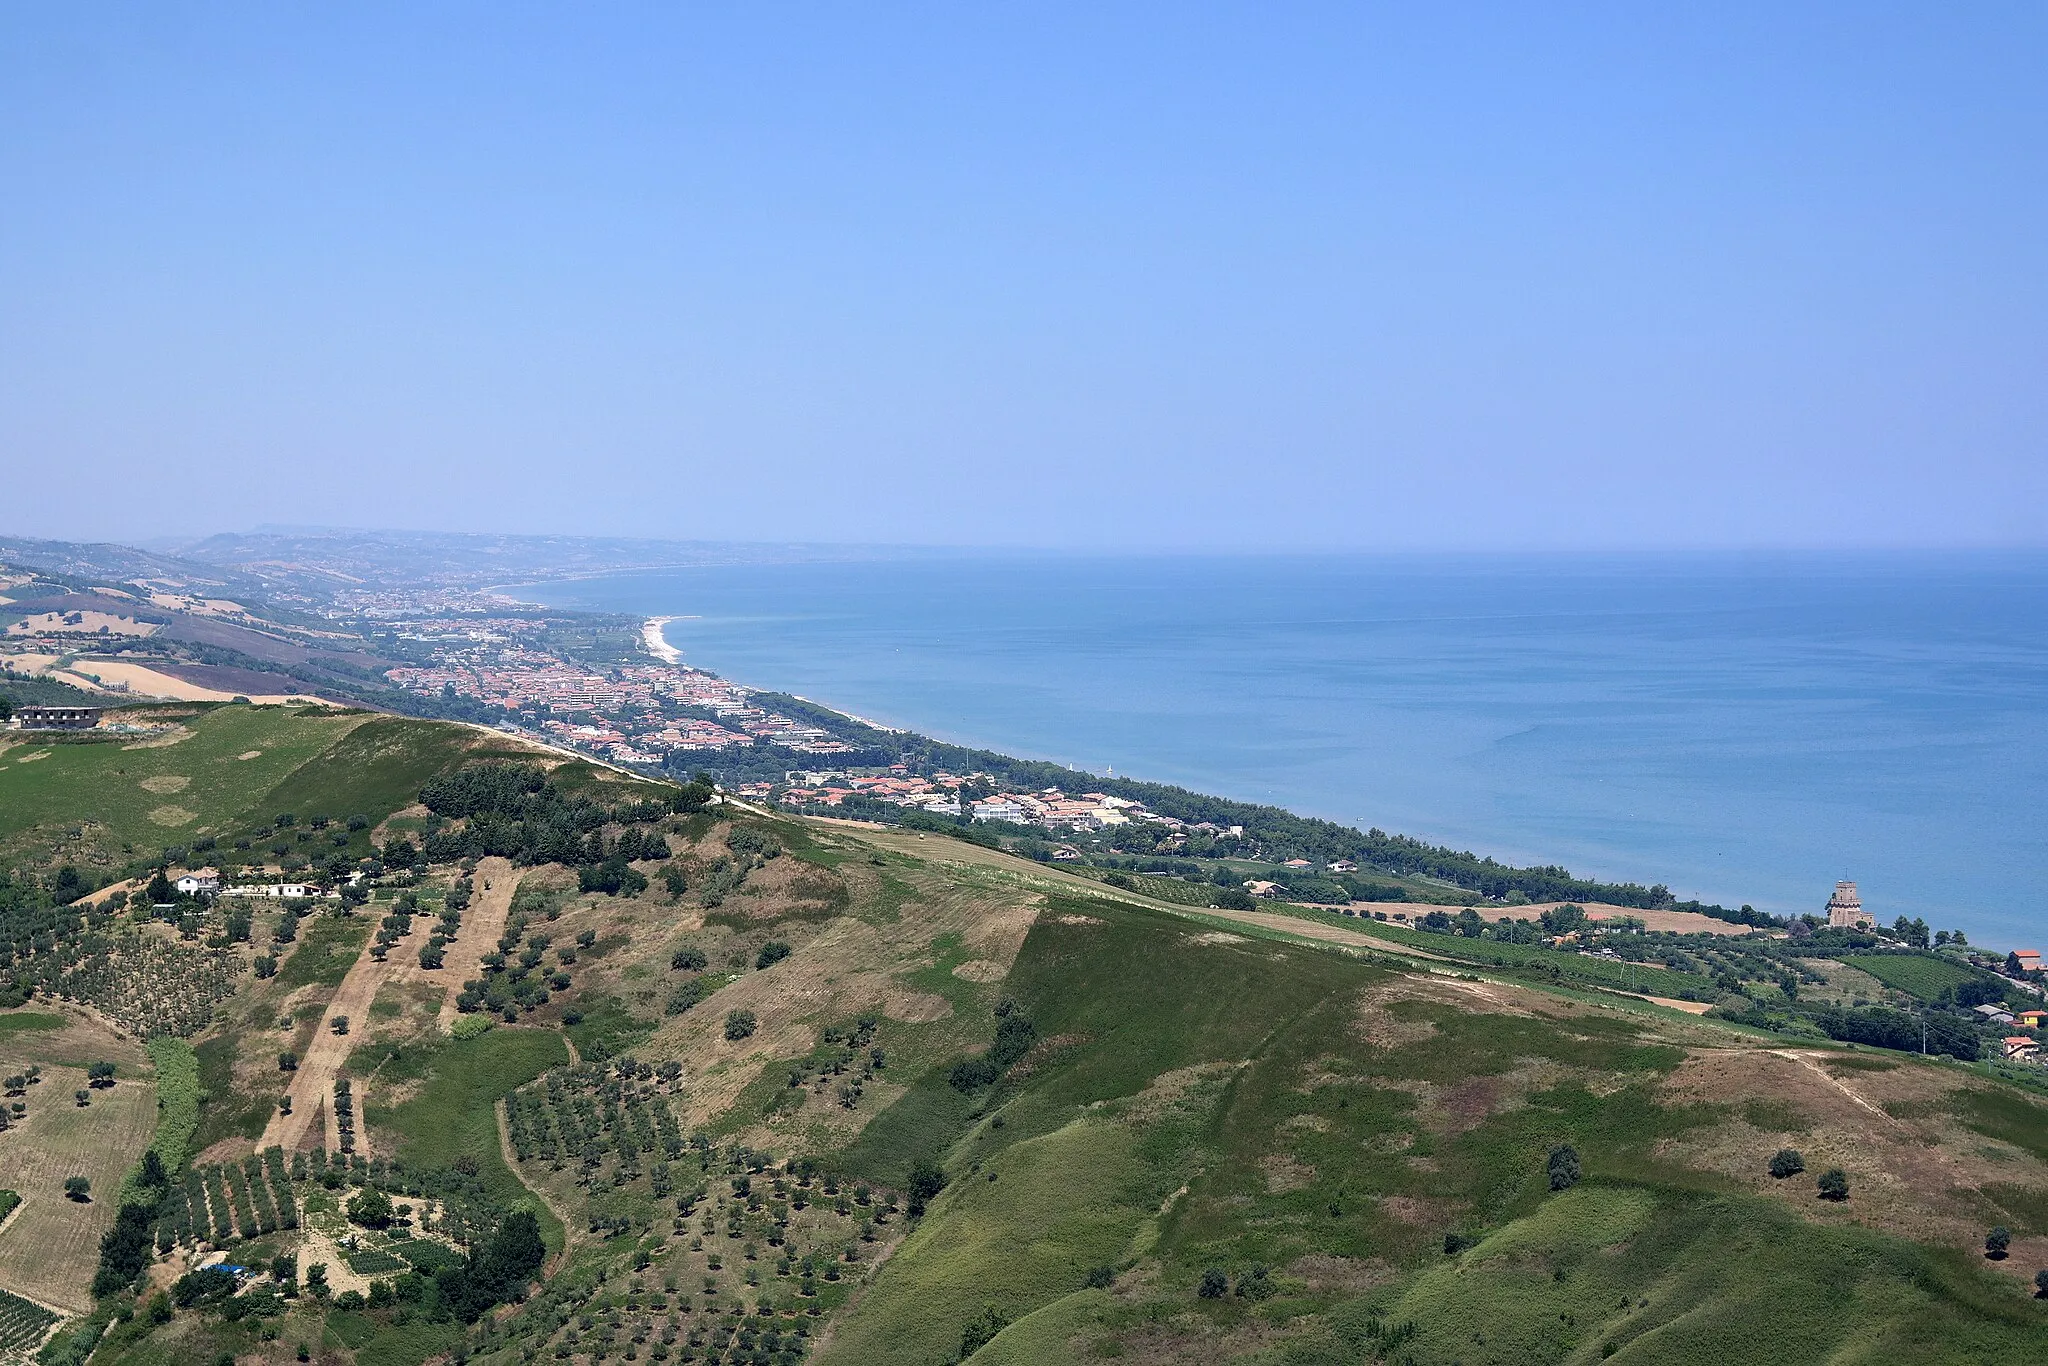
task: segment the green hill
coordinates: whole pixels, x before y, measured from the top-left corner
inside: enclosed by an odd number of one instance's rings
[[[16,1032],[59,1067],[120,1047],[105,1020],[189,1038],[199,1083],[165,1072],[183,1158],[159,1186],[131,1178],[132,1213],[97,1210],[112,1250],[79,1265],[101,1308],[59,1331],[49,1361],[293,1361],[299,1342],[329,1363],[1064,1362],[1973,1362],[2024,1358],[2048,1333],[2031,1278],[2048,1260],[2048,1102],[1965,1064],[1772,1036],[1527,970],[1417,957],[1441,938],[1322,918],[1182,907],[934,834],[780,817],[526,752],[466,727],[300,709],[182,707],[147,714],[179,728],[126,744],[13,745],[0,755],[0,845],[11,862],[7,977],[36,1019]],[[223,858],[322,845],[344,860],[389,853],[365,907],[187,908],[175,927],[140,909],[54,907],[37,889],[64,846],[104,851],[110,873],[144,849],[207,837]],[[181,973],[219,993],[161,1021],[108,1007]],[[263,1274],[234,1297],[191,1270],[214,1251]],[[28,1086],[28,1123],[0,1138],[0,1157],[35,1153],[46,1096]],[[19,1289],[36,1253],[0,1229],[0,1290]],[[1819,1174],[1840,1167],[1848,1198],[1822,1199]],[[1773,1178],[1778,1151],[1796,1148],[1804,1170]],[[1983,1255],[1992,1228],[2009,1231],[2006,1257]],[[162,1301],[134,1289],[152,1263]],[[298,817],[331,818],[303,843]],[[116,1157],[140,1164],[141,1130]]]

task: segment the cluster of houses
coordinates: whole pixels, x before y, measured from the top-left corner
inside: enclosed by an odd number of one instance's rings
[[[990,775],[936,773],[929,777],[913,776],[904,765],[896,765],[884,773],[801,771],[788,773],[776,801],[785,808],[834,807],[857,795],[909,809],[956,817],[966,813],[976,820],[1088,832],[1136,822],[1154,823],[1176,830],[1195,830],[1218,835],[1242,836],[1244,827],[1185,822],[1151,811],[1143,802],[1099,792],[1070,795],[1055,787],[1036,791],[995,791],[963,801],[962,788],[996,788]],[[739,790],[742,796],[768,797],[775,789],[772,784],[758,784]]]
[[[822,728],[755,705],[752,690],[688,667],[632,664],[602,675],[533,649],[484,647],[451,654],[432,667],[399,667],[386,671],[394,685],[429,695],[448,691],[503,707],[509,713],[543,706],[556,715],[540,723],[553,741],[627,764],[657,764],[667,753],[706,753],[770,743],[802,754],[829,755],[850,753],[854,748]],[[718,720],[669,717],[670,705],[712,711]]]

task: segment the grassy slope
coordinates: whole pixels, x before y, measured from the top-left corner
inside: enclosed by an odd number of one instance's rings
[[[1661,1105],[1653,1086],[1684,1056],[1618,1015],[1585,1012],[1563,1021],[1475,1011],[1432,999],[1393,1000],[1382,1011],[1398,1042],[1379,1047],[1354,1028],[1363,993],[1391,978],[1331,954],[1266,944],[1203,945],[1171,918],[1098,902],[1070,907],[1097,924],[1040,919],[1007,985],[1046,1034],[1069,1038],[977,1118],[929,1084],[912,1089],[847,1157],[880,1173],[944,1142],[953,1183],[840,1329],[824,1360],[930,1362],[958,1349],[960,1329],[988,1304],[1015,1322],[976,1361],[1079,1359],[1105,1338],[1139,1354],[1219,1361],[1285,1337],[1302,1360],[1354,1361],[1375,1345],[1372,1326],[1416,1325],[1401,1352],[1418,1362],[1571,1361],[1611,1346],[1623,1361],[1976,1360],[2040,1340],[2048,1314],[1974,1268],[1902,1241],[1853,1229],[1822,1229],[1655,1157],[1656,1143],[1714,1118],[1711,1108]],[[1256,1264],[1274,1268],[1276,1299],[1198,1301],[1191,1288],[1206,1265],[1240,1276]],[[1418,1098],[1520,1085],[1520,1100],[1453,1122]],[[1544,1151],[1563,1139],[1584,1153],[1588,1179],[1562,1198],[1545,1188]],[[1082,1289],[1087,1268],[1110,1261],[1135,1266],[1118,1295]],[[1201,1063],[1226,1063],[1171,1098],[1153,1079]],[[1448,1264],[1440,1240],[1454,1226],[1487,1240]]]
[[[17,746],[0,753],[0,851],[35,856],[48,853],[49,832],[82,826],[86,840],[66,839],[66,857],[110,864],[203,834],[223,834],[288,810],[301,816],[366,814],[374,822],[415,801],[421,784],[436,773],[469,758],[515,753],[478,731],[454,725],[310,708],[188,705],[154,710],[177,717],[190,733],[176,743],[131,747],[115,744]],[[153,709],[143,708],[135,719],[150,720]]]
[[[502,1028],[468,1041],[441,1040],[410,1045],[381,1063],[360,1051],[350,1059],[352,1075],[378,1074],[366,1105],[365,1120],[376,1128],[394,1130],[401,1138],[398,1155],[410,1164],[444,1168],[469,1159],[492,1197],[506,1204],[534,1208],[552,1245],[559,1245],[560,1227],[502,1160],[494,1105],[505,1095],[568,1060],[567,1048],[557,1031]],[[401,1104],[386,1109],[377,1102],[382,1089],[412,1080],[420,1083],[418,1091]]]
[[[337,715],[283,708],[234,706],[214,708],[184,719],[191,736],[175,744],[138,748],[109,744],[47,746],[48,757],[23,764],[27,749],[9,750],[5,780],[0,782],[0,842],[10,842],[32,828],[91,820],[105,826],[110,837],[147,849],[178,837],[219,829],[260,807],[265,795],[363,721],[362,714]],[[154,791],[141,785],[151,779],[172,790]]]
[[[876,931],[892,928],[911,887],[960,900],[949,931],[880,959],[954,1012],[922,1024],[885,1020],[891,1078],[910,1089],[827,1162],[847,1175],[897,1186],[918,1157],[941,1158],[953,1182],[835,1330],[824,1361],[932,1362],[956,1352],[962,1326],[990,1305],[1011,1322],[976,1362],[1074,1362],[1112,1353],[1170,1360],[1500,1362],[1629,1361],[2016,1360],[2048,1330],[2048,1311],[1956,1257],[1852,1227],[1817,1227],[1712,1175],[1660,1160],[1658,1145],[1716,1120],[1718,1107],[1672,1105],[1657,1086],[1685,1055],[1656,1029],[1713,1042],[1708,1027],[1552,1001],[1555,1011],[1495,1009],[1436,982],[1305,945],[1201,933],[1213,927],[1076,890],[1051,897],[1006,980],[985,984],[952,975],[975,951],[961,942],[1007,871],[941,869],[920,855],[860,859],[789,829],[790,848],[860,875],[853,913]],[[522,1204],[527,1194],[500,1159],[493,1101],[567,1056],[557,1032],[502,1028],[477,1040],[422,1042],[352,1060],[369,1084],[366,1120],[413,1164],[473,1161],[495,1193]],[[245,810],[386,814],[475,741],[453,727],[359,717],[245,800]],[[233,708],[198,718],[193,739],[159,750],[61,749],[26,772],[95,754],[160,762],[210,753],[234,775],[256,764],[233,756],[308,736],[295,714]],[[964,1096],[944,1081],[954,1050],[993,1034],[989,1002],[1007,993],[1035,1020],[1042,1044],[1001,1088]],[[338,980],[373,921],[314,918],[269,993]],[[2040,1152],[2039,1106],[1976,1091],[1962,1120],[1977,1132]],[[1193,1286],[1211,1265],[1240,1282],[1255,1267],[1271,1267],[1272,1300],[1198,1300]],[[1567,1139],[1585,1155],[1586,1180],[1555,1196],[1542,1180],[1545,1149]],[[206,1334],[184,1315],[134,1360],[184,1360]],[[417,1360],[418,1344],[336,1330],[328,1346],[362,1346],[362,1360]],[[610,984],[636,1012],[657,1009],[666,976]],[[746,943],[787,931],[803,954],[809,925],[740,918]],[[222,712],[272,727],[271,745],[208,729]],[[1453,1261],[1441,1252],[1447,1229],[1483,1240]],[[754,1090],[706,1129],[738,1132]],[[1114,1291],[1083,1289],[1090,1268],[1119,1268]],[[160,802],[224,790],[194,783]],[[765,991],[781,978],[745,973],[745,984]],[[592,1036],[621,1024],[595,1009]],[[771,1066],[760,1090],[785,1091]]]

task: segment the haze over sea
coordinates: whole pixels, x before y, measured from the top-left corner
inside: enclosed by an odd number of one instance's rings
[[[1837,878],[1853,878],[1880,919],[1912,914],[2002,947],[2048,939],[2043,793],[2048,793],[2048,555],[2025,554],[1853,556],[1084,558],[1041,555],[726,567],[609,577],[524,590],[555,605],[678,617],[665,632],[690,664],[948,740],[1262,802],[1525,862],[1560,862],[1583,876],[1668,883],[1677,894],[1782,912],[1819,911]]]

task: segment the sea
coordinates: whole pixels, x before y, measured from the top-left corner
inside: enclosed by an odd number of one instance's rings
[[[663,630],[690,665],[950,741],[1239,798],[1598,878],[1668,884],[1679,895],[1784,913],[1821,910],[1837,879],[1852,879],[1881,920],[1907,915],[2001,948],[2048,943],[2048,555],[2034,553],[1549,556],[1085,556],[926,553],[910,557],[671,570],[526,586],[519,594],[551,605],[675,618]]]

